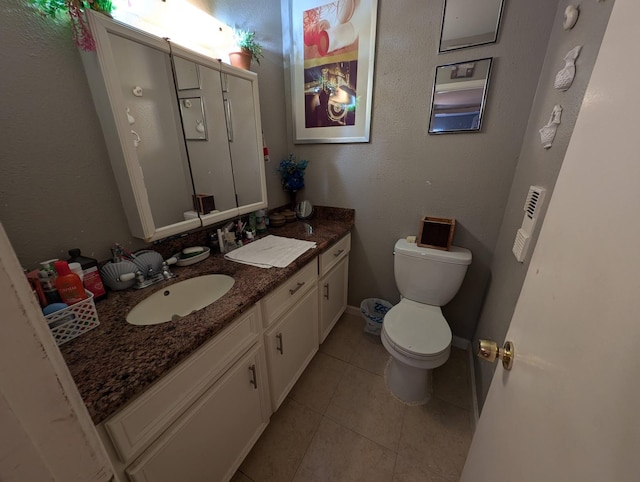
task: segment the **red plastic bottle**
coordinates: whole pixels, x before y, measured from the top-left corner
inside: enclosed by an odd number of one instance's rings
[[[106,297],[106,292],[99,272],[97,260],[81,255],[81,250],[77,248],[68,250],[70,257],[66,262],[79,262],[82,268],[84,279],[82,280],[84,287],[94,295],[94,301],[99,301]]]
[[[56,287],[63,302],[69,305],[77,303],[88,298],[88,296],[85,291],[81,280],[76,274],[71,271],[66,261],[54,261],[54,267],[59,276],[56,279]]]

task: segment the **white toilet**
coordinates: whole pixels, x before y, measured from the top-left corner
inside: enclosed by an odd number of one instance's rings
[[[385,315],[381,333],[382,343],[391,356],[385,372],[387,386],[398,399],[411,404],[427,403],[431,395],[431,370],[444,364],[449,357],[452,333],[440,307],[448,303],[458,292],[472,258],[471,252],[464,248],[452,246],[449,251],[419,247],[413,243],[409,243],[403,238],[396,242],[394,249],[394,273],[397,286],[403,299]]]

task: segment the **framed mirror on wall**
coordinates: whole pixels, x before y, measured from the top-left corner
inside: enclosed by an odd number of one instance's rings
[[[431,113],[428,133],[437,134],[480,131],[485,106],[492,63],[492,58],[484,58],[470,61],[438,66],[436,70],[431,106]]]
[[[497,41],[500,22],[504,5],[504,0],[444,0],[443,18],[439,48],[439,53],[493,43]]]

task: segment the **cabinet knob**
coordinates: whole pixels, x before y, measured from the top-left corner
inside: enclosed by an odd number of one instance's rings
[[[344,252],[344,249],[340,249],[336,252],[334,252],[334,257],[337,257]]]

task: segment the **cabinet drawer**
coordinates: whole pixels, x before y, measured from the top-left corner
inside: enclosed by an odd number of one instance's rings
[[[162,378],[154,385],[104,424],[121,461],[126,463],[135,456],[173,422],[199,396],[238,358],[258,340],[261,320],[259,308],[255,306],[250,310],[242,315],[222,332]]]
[[[261,301],[262,307],[263,320],[266,328],[268,326],[291,307],[295,303],[311,288],[316,285],[317,277],[317,262],[315,259],[307,265]]]
[[[329,272],[334,265],[335,265],[349,253],[350,249],[350,243],[351,235],[349,233],[333,245],[326,251],[319,256],[319,270],[320,276],[322,276]]]

